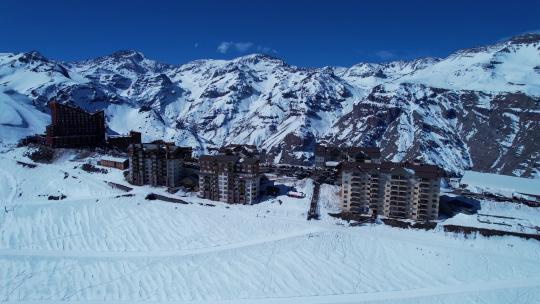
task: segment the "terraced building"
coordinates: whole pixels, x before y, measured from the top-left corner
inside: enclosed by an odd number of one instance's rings
[[[252,204],[258,201],[260,188],[260,184],[259,159],[255,157],[244,157],[237,155],[205,155],[200,157],[199,162],[200,166],[199,183],[199,197],[217,201],[221,201],[229,203]]]
[[[361,214],[380,215],[388,217],[421,220],[435,220],[438,216],[439,204],[440,182],[443,172],[437,166],[415,163],[402,163],[384,162],[380,163],[358,162],[344,163],[342,170],[341,211]]]
[[[138,185],[166,186],[170,188],[174,188],[180,186],[180,181],[182,176],[182,172],[184,160],[191,157],[192,150],[188,147],[179,147],[171,143],[160,141],[156,141],[151,143],[137,144],[133,144],[128,146],[129,166],[129,172],[127,179],[131,184]]]
[[[54,148],[69,148],[92,147],[101,147],[105,145],[105,116],[103,111],[99,111],[94,113],[90,113],[85,111],[81,108],[74,105],[62,104],[52,100],[48,105],[51,111],[51,124],[46,127],[45,143]]]

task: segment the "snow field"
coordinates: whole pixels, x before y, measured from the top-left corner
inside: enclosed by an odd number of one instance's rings
[[[474,192],[480,192],[485,191],[511,197],[512,195],[527,194],[540,195],[540,179],[535,179],[523,178],[512,176],[503,175],[471,171],[465,171],[465,173],[461,180],[460,184],[466,184],[468,189]]]
[[[106,185],[105,180],[123,183],[120,171],[110,169],[108,174],[90,174],[80,170],[68,155],[52,165],[41,165],[30,170],[14,163],[16,159],[26,160],[19,148],[4,153],[0,160],[0,193],[12,198],[1,202],[11,211],[0,213],[0,299],[6,302],[29,303],[57,303],[61,302],[92,303],[144,302],[241,303],[355,303],[359,302],[410,303],[474,303],[481,301],[504,304],[517,299],[529,304],[540,298],[540,247],[538,242],[512,238],[484,238],[468,239],[439,231],[400,230],[381,225],[348,227],[325,213],[336,209],[337,187],[322,184],[320,206],[323,216],[321,221],[305,221],[313,186],[310,180],[297,181],[293,186],[308,195],[303,200],[281,196],[253,206],[229,205],[188,196],[183,199],[194,204],[186,205],[143,200],[147,192],[165,193],[163,189],[136,187],[132,197],[120,196],[125,194]],[[50,201],[38,194],[56,194],[54,184],[68,197],[64,200]],[[529,210],[516,211],[499,208],[498,212],[522,216]],[[538,212],[527,219],[537,223]]]
[[[27,97],[14,92],[7,93],[0,90],[0,144],[14,144],[21,138],[38,133],[43,133],[45,130],[46,121],[49,119],[47,114],[41,112],[35,108]]]

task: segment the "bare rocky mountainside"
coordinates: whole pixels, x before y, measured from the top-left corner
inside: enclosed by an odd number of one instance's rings
[[[0,55],[0,142],[11,143],[26,135],[43,132],[48,120],[46,104],[52,98],[65,102],[73,102],[88,110],[105,109],[110,133],[125,133],[132,129],[142,131],[145,140],[161,138],[196,147],[198,154],[227,143],[244,143],[255,144],[269,152],[274,162],[308,164],[313,160],[313,147],[316,142],[345,145],[381,146],[384,158],[395,160],[419,159],[442,166],[451,174],[459,174],[466,169],[529,177],[540,177],[540,35],[526,34],[494,45],[458,51],[443,59],[431,58],[375,64],[363,63],[348,67],[300,68],[288,64],[277,58],[256,54],[229,60],[199,60],[178,66],[155,62],[134,51],[120,51],[108,56],[79,62],[61,62],[48,59],[36,52]]]

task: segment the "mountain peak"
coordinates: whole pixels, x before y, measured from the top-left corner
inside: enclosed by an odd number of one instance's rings
[[[509,39],[507,41],[513,44],[524,44],[535,43],[540,42],[540,34],[536,33],[527,33],[512,37]]]
[[[21,54],[20,60],[24,62],[39,61],[47,61],[49,60],[40,53],[40,52],[34,50],[32,51],[31,51]]]
[[[120,50],[111,54],[112,57],[119,58],[129,58],[133,59],[137,61],[141,61],[144,60],[144,55],[140,52],[138,52],[134,50]]]
[[[244,56],[238,57],[233,61],[242,62],[256,64],[262,61],[273,62],[280,63],[278,64],[283,64],[284,62],[283,60],[277,57],[265,54],[259,53],[255,53],[253,54],[246,55]]]

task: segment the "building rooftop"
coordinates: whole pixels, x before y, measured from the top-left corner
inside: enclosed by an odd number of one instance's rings
[[[184,147],[176,146],[171,143],[160,141],[155,141],[151,143],[131,144],[128,147],[128,151],[135,149],[141,149],[146,152],[165,153],[169,156],[167,157],[172,159],[185,157],[189,155],[191,158],[192,148],[190,147]]]
[[[224,146],[218,149],[218,153],[221,154],[230,154],[239,155],[243,157],[253,157],[260,156],[260,152],[255,145],[254,145],[229,144],[231,145]]]
[[[110,156],[105,156],[101,158],[101,160],[110,161],[119,162],[123,162],[127,161],[127,158],[118,157]]]
[[[220,154],[216,155],[203,155],[198,159],[201,161],[205,161],[226,162],[236,162],[244,164],[254,164],[259,162],[259,159],[256,157],[242,157],[238,155]]]
[[[241,157],[240,162],[242,162],[246,164],[253,164],[259,162],[259,159],[254,157],[255,158],[242,158]]]
[[[377,171],[385,173],[390,173],[395,170],[401,168],[405,169],[407,173],[416,175],[417,176],[425,178],[436,178],[444,176],[444,171],[437,166],[434,165],[405,162],[398,163],[392,162],[371,163],[355,162],[348,162],[343,165],[343,170],[349,171],[368,172],[373,171]]]
[[[226,155],[220,154],[218,155],[203,155],[198,159],[201,161],[208,161],[227,162],[231,161],[235,162],[239,160],[240,158],[239,156],[233,155]]]
[[[360,154],[362,154],[369,158],[380,158],[381,156],[380,148],[376,147],[347,147],[349,148],[345,148],[345,150],[349,155],[350,157],[354,157]]]
[[[103,114],[104,112],[104,110],[94,111],[96,112],[91,112],[87,111],[80,107],[76,105],[68,103],[60,103],[54,100],[53,100],[48,103],[48,107],[50,108],[54,106],[69,108],[82,112],[91,116],[94,115],[99,114]]]

